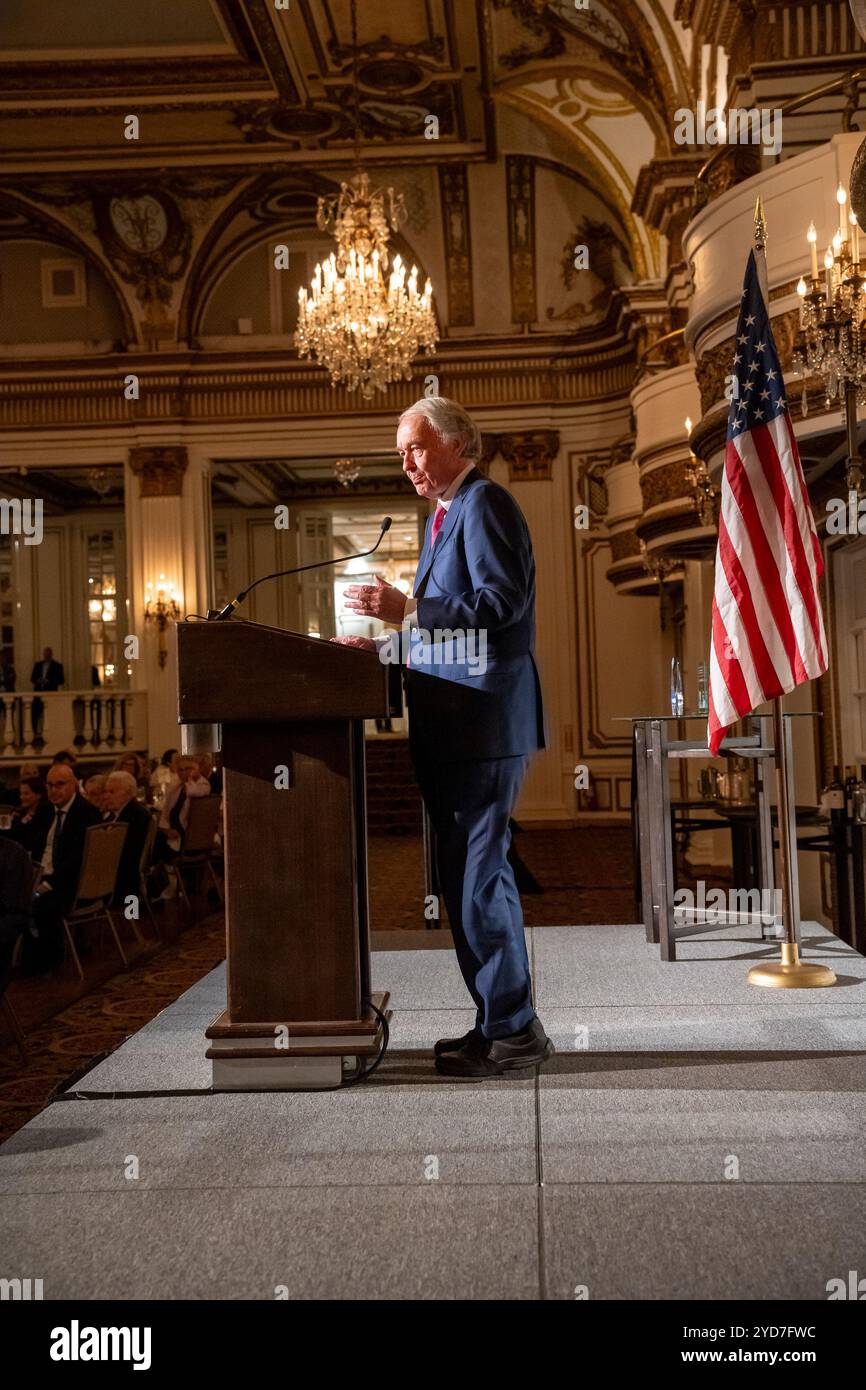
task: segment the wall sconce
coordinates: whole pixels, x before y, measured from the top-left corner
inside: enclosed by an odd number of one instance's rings
[[[147,582],[144,612],[144,624],[155,625],[158,636],[158,660],[160,668],[164,668],[167,660],[167,651],[165,634],[170,624],[177,622],[180,616],[180,608],[175,588],[167,583],[165,575],[161,573],[157,586],[151,582]]]
[[[695,504],[701,523],[705,527],[716,527],[718,514],[719,490],[712,481],[704,461],[695,456],[689,444],[689,461],[686,465],[686,479],[692,491]],[[692,421],[687,417],[684,423],[687,437],[691,435]]]

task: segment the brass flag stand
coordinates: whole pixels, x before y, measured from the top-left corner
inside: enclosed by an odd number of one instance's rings
[[[782,913],[785,938],[781,945],[781,961],[763,963],[751,967],[748,973],[748,984],[777,988],[817,988],[836,984],[836,975],[830,968],[814,963],[800,961],[796,925],[793,919],[793,903],[800,898],[793,891],[793,876],[796,872],[796,833],[791,838],[790,800],[793,790],[789,779],[790,771],[785,740],[781,696],[773,700],[774,739],[782,897]],[[761,200],[759,196],[755,214],[755,246],[759,279],[764,298],[767,303],[766,250],[766,227]]]

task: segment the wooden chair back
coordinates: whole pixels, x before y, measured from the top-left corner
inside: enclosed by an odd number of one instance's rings
[[[76,894],[76,903],[94,899],[108,899],[114,894],[119,864],[128,829],[127,825],[120,821],[90,826],[85,835],[85,847]]]

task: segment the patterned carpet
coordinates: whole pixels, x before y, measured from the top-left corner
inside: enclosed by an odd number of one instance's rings
[[[7,1137],[45,1106],[52,1093],[124,1041],[225,958],[223,914],[199,902],[202,918],[189,926],[184,909],[171,902],[159,910],[164,942],[149,941],[144,949],[128,943],[128,927],[123,941],[130,954],[130,968],[122,972],[117,952],[106,944],[85,958],[85,984],[69,975],[14,980],[8,996],[25,1032],[28,1059],[25,1064],[3,1025],[0,1053],[0,1141]],[[524,831],[514,839],[525,865],[544,888],[543,894],[523,897],[526,924],[534,926],[633,921],[630,830],[616,827],[574,831]],[[374,929],[402,931],[424,927],[423,857],[419,838],[384,836],[370,839],[369,862],[371,916]]]

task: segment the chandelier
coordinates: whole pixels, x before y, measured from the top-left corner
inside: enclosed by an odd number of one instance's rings
[[[391,231],[397,232],[406,215],[404,199],[392,189],[371,189],[368,175],[360,169],[360,126],[358,109],[356,0],[352,4],[353,80],[356,173],[349,182],[342,182],[339,195],[318,198],[317,227],[334,235],[338,249],[317,265],[309,291],[301,287],[295,344],[301,357],[315,356],[329,370],[332,386],[342,382],[368,399],[396,379],[411,379],[410,365],[420,348],[432,354],[436,343],[436,323],[432,305],[432,285],[428,277],[423,292],[419,292],[417,266],[408,273],[399,254],[391,263],[388,248]]]
[[[791,365],[803,378],[802,415],[806,416],[808,407],[806,380],[809,375],[821,377],[825,388],[827,406],[837,399],[845,417],[848,440],[847,479],[849,490],[859,491],[862,481],[862,470],[856,445],[856,406],[866,404],[866,279],[861,272],[859,223],[853,211],[848,213],[849,235],[845,223],[846,190],[841,184],[836,193],[840,223],[824,255],[824,276],[819,276],[815,225],[811,224],[807,233],[811,253],[810,284],[802,276],[796,288],[801,302],[799,331]]]
[[[335,462],[334,467],[334,473],[337,479],[343,487],[347,487],[354,483],[360,475],[360,467],[354,460],[346,459],[340,459]]]

